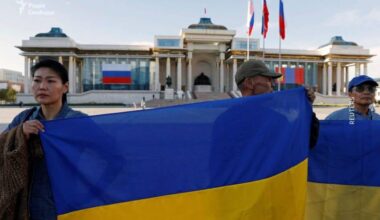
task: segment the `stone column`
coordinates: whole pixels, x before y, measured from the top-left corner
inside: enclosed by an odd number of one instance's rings
[[[188,52],[188,63],[187,78],[187,89],[190,93],[192,90],[192,52]]]
[[[39,57],[37,56],[35,57],[34,57],[33,61],[33,65],[37,64],[39,61]]]
[[[343,68],[343,92],[346,93],[347,91],[347,83],[348,77],[347,79],[347,74],[346,70],[347,70],[345,66]]]
[[[159,59],[158,55],[155,59],[155,67],[154,82],[154,89],[155,91],[159,91],[160,90],[159,75],[160,67],[159,63]]]
[[[220,92],[223,93],[224,91],[224,57],[225,59],[224,53],[221,52],[220,55]]]
[[[26,56],[25,55],[24,62],[24,94],[30,94],[30,77],[31,79],[30,70],[30,58]]]
[[[355,76],[359,76],[360,74],[360,63],[356,63],[355,66]]]
[[[313,74],[312,72],[313,78],[313,84],[311,85],[316,86],[320,87],[322,85],[318,85],[318,75],[317,77],[318,69],[318,65],[317,63],[313,63],[313,72],[312,70]]]
[[[180,58],[178,58],[177,63],[177,93],[180,92],[182,92],[181,88],[182,86],[182,59]]]
[[[74,61],[75,63],[74,58],[75,57],[70,56],[69,59],[69,69],[68,67],[69,71],[69,92],[70,94],[74,94],[76,93],[75,88],[75,83],[76,79],[75,81],[74,64],[75,66]]]
[[[341,63],[339,62],[337,63],[336,78],[336,95],[339,96],[341,95],[341,77],[342,79],[341,74]]]
[[[328,65],[328,95],[331,96],[332,96],[332,69],[333,65],[332,67],[332,62],[329,62]]]
[[[63,57],[61,56],[59,56],[59,64],[60,62],[63,66]]]
[[[233,83],[233,91],[237,91],[237,85],[235,81],[235,78],[237,70],[237,59],[233,59],[233,77],[232,81],[233,79],[232,85]]]
[[[323,66],[323,70],[322,77],[323,83],[322,90],[324,95],[327,95],[327,70],[326,63],[324,63]]]
[[[364,63],[363,66],[364,70],[363,71],[364,75],[368,75],[368,68],[367,63]]]
[[[346,92],[348,93],[348,89],[349,79],[349,68],[347,65],[345,68],[346,81],[345,84],[346,88]]]
[[[74,93],[77,93],[77,82],[78,84],[77,79],[78,79],[77,72],[77,60],[74,56],[73,59],[73,79],[74,83],[73,85],[74,91],[73,89]]]
[[[171,64],[170,61],[170,57],[167,57],[166,68],[166,77],[167,77],[171,76],[171,72],[170,65]]]

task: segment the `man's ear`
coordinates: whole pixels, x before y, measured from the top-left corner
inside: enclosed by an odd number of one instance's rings
[[[352,101],[354,98],[354,96],[352,92],[348,92],[348,95]]]
[[[248,89],[252,89],[252,84],[250,78],[245,78],[243,82],[242,82],[244,87]]]

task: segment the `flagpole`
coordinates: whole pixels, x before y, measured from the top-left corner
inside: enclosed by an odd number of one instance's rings
[[[281,40],[282,42],[281,37],[280,35],[279,40],[279,71],[282,75],[282,68],[281,53],[282,53],[281,48]],[[279,79],[278,82],[278,91],[281,91],[281,83]]]
[[[247,40],[247,62],[249,59],[249,44],[250,40],[249,37],[250,39],[249,33],[248,31]]]
[[[263,35],[263,60],[265,60],[265,38]]]
[[[248,28],[247,35],[247,61],[249,60],[250,56],[250,35],[251,35],[253,31],[254,19],[254,9],[252,0],[249,0],[248,3],[248,11],[247,24]]]
[[[282,73],[282,60],[281,54],[282,56],[282,51],[281,47],[282,39],[285,39],[285,21],[283,8],[283,4],[282,0],[279,0],[279,21],[279,70],[282,75],[282,79],[283,78],[285,73]],[[281,89],[281,83],[278,79],[278,91],[282,90]]]

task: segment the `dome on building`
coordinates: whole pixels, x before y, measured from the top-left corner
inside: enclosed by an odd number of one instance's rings
[[[69,37],[64,33],[63,33],[62,29],[58,27],[52,27],[50,31],[47,33],[40,33],[35,36],[36,37]]]
[[[358,46],[357,43],[353,42],[350,42],[346,41],[341,37],[343,36],[335,36],[331,38],[330,42],[326,44],[319,47],[320,48],[331,45],[350,46]]]
[[[197,24],[192,24],[187,28],[192,29],[204,29],[221,30],[226,30],[228,29],[224,26],[220,25],[216,25],[212,23],[211,18],[209,18],[201,17],[199,23]]]

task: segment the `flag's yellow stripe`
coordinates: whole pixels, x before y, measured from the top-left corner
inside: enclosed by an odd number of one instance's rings
[[[249,219],[274,219],[291,220],[304,219],[304,213],[306,201],[307,175],[307,159],[299,164],[281,173],[269,178],[257,181],[191,192],[170,195],[127,202],[92,208],[78,211],[59,216],[58,220],[64,220],[79,219],[84,220],[89,219],[93,220],[106,219],[168,219],[183,220],[187,219],[191,220],[206,219],[224,220]]]
[[[328,184],[314,183],[308,182],[308,191],[306,215],[306,220],[380,220],[380,187],[355,186]]]

